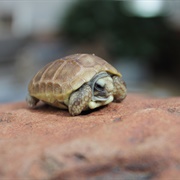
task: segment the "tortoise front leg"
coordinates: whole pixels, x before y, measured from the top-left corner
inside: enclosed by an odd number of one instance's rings
[[[74,93],[71,94],[69,101],[69,113],[74,116],[77,115],[78,115],[84,110],[88,109],[89,100],[90,102],[91,100],[92,94],[91,87],[88,85],[86,84],[82,86],[79,90],[74,92]]]
[[[123,100],[126,96],[127,92],[126,84],[125,83],[122,79],[122,77],[117,76],[113,76],[114,91],[113,92],[114,97],[114,101],[119,102]]]

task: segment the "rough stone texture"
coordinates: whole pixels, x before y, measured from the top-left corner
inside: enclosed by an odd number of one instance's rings
[[[0,179],[6,178],[9,179],[48,179],[87,179],[94,180],[98,179],[108,180],[112,179],[133,180],[147,180],[152,179],[165,180],[163,179],[173,180],[180,179],[180,98],[156,99],[146,97],[135,94],[129,94],[125,100],[121,103],[113,103],[103,108],[78,116],[72,117],[65,111],[41,104],[35,109],[29,109],[24,102],[0,105]]]

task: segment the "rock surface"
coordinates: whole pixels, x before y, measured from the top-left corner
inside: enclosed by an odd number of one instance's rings
[[[0,179],[6,178],[9,179],[23,179],[27,178],[32,179],[88,179],[92,180],[97,179],[109,180],[111,179],[134,180],[161,179],[159,180],[169,179],[175,180],[180,178],[180,98],[156,99],[130,93],[122,103],[112,103],[107,106],[91,112],[85,113],[79,116],[71,117],[67,111],[60,110],[49,106],[41,104],[35,109],[29,109],[24,102],[0,105]]]

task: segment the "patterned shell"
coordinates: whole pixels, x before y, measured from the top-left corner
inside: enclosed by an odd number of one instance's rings
[[[30,82],[28,88],[30,95],[35,97],[41,100],[51,104],[55,103],[56,101],[61,102],[67,101],[71,93],[76,90],[80,87],[85,83],[91,80],[94,75],[100,72],[105,71],[109,73],[114,75],[121,76],[121,74],[112,66],[104,60],[94,55],[86,54],[75,54],[73,55],[67,56],[61,59],[56,60],[48,64],[39,71],[33,78]]]

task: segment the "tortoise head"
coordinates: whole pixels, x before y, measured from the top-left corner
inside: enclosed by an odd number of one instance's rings
[[[113,95],[114,85],[113,86],[113,81],[110,75],[106,72],[101,72],[97,74],[91,79],[91,81],[89,83],[90,87],[91,85],[92,91],[92,101],[107,101],[108,97]]]

